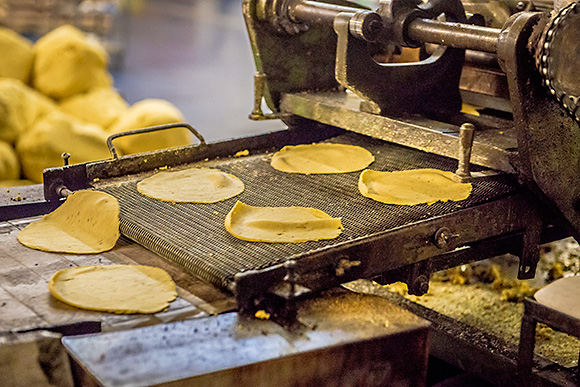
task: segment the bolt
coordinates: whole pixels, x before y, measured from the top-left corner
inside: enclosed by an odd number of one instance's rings
[[[434,243],[437,247],[442,249],[449,248],[453,247],[455,241],[459,238],[459,234],[454,234],[449,228],[445,227],[441,227],[441,228],[437,230],[434,236]]]
[[[429,288],[429,278],[425,275],[419,275],[413,280],[410,293],[415,295],[420,296],[428,292]]]
[[[67,152],[65,152],[61,154],[61,158],[63,159],[64,165],[64,166],[68,166],[69,164],[69,160],[71,156],[71,154]]]

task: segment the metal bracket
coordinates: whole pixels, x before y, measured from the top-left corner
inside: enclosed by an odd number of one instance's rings
[[[275,119],[281,119],[285,118],[290,115],[282,113],[278,113],[264,114],[262,108],[262,102],[264,98],[265,94],[266,84],[266,74],[260,72],[256,72],[254,76],[254,107],[252,111],[249,116],[249,119],[256,121],[270,120]]]
[[[338,36],[335,72],[336,79],[341,85],[367,101],[369,105],[364,110],[379,114],[399,116],[406,114],[422,113],[440,116],[455,114],[461,110],[461,97],[459,91],[459,84],[465,52],[463,49],[438,47],[431,57],[417,63],[378,63],[371,56],[367,42],[353,37],[350,31],[351,14],[344,13],[337,16],[334,22],[334,29]],[[435,6],[427,10],[420,10],[422,17],[426,14],[435,17],[450,10],[464,10],[458,0],[446,1],[446,6]],[[443,78],[446,85],[440,84]],[[430,10],[438,14],[431,15]]]

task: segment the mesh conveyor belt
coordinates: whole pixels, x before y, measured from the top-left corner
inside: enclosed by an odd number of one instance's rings
[[[383,204],[362,196],[357,189],[359,172],[334,175],[308,175],[288,174],[274,170],[269,164],[271,154],[261,154],[247,157],[205,161],[194,166],[214,167],[233,174],[245,182],[245,191],[238,196],[216,204],[173,204],[141,196],[136,189],[136,179],[98,188],[118,197],[121,207],[121,232],[151,250],[181,265],[192,273],[222,288],[226,288],[235,274],[248,269],[264,268],[284,261],[292,256],[362,237],[435,216],[447,214],[460,209],[480,204],[508,195],[517,189],[517,184],[509,176],[499,176],[495,179],[476,183],[469,199],[459,202],[436,203],[432,205],[402,206]],[[341,217],[345,229],[338,239],[292,244],[246,242],[233,237],[224,229],[224,219],[237,200],[253,206],[301,206],[319,208],[334,217]],[[368,168],[388,171],[430,167],[454,172],[457,161],[388,143],[352,133],[348,133],[328,141],[363,146],[375,155],[376,161]]]

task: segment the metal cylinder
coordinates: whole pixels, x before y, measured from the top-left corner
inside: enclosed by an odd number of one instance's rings
[[[288,12],[289,17],[295,22],[324,24],[332,26],[335,18],[339,14],[345,12],[354,14],[357,10],[356,8],[341,6],[333,4],[317,2],[317,1],[304,0],[302,1],[295,1],[289,5]]]
[[[444,22],[426,19],[415,19],[408,24],[407,35],[413,41],[424,43],[430,43],[453,47],[469,49],[486,52],[495,53],[497,50],[498,39],[501,31],[500,29],[471,25],[451,22]]]

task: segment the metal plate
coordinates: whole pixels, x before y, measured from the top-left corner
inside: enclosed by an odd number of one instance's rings
[[[421,387],[425,381],[429,323],[379,297],[363,296],[350,293],[338,293],[302,303],[299,307],[298,317],[302,324],[299,328],[289,331],[270,321],[243,318],[233,313],[207,318],[105,334],[63,339],[63,343],[82,370],[104,386],[186,385],[191,386],[278,386],[347,385],[382,386],[395,384]]]

